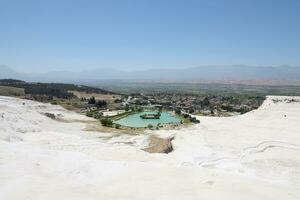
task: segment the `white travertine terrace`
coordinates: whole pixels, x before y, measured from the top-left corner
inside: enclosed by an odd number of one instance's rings
[[[85,131],[86,125],[94,120],[57,106],[8,97],[0,97],[0,199],[7,200],[21,200],[25,199],[36,200],[57,200],[128,199],[133,200],[152,199],[206,199],[217,200],[222,199],[265,200],[269,199],[276,200],[300,199],[300,97],[269,96],[260,108],[240,116],[228,117],[198,117],[202,123],[177,130],[166,130],[150,131],[145,134],[137,135],[123,135],[112,133]],[[174,136],[173,145],[174,151],[168,154],[151,154],[141,150],[146,147],[149,134],[155,134],[161,137],[167,137]],[[60,116],[60,120],[53,120],[42,113],[52,113]]]

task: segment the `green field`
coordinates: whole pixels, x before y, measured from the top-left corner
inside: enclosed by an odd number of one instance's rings
[[[149,94],[162,93],[169,94],[167,93],[184,94],[207,95],[209,94],[214,95],[252,95],[281,95],[296,96],[300,96],[300,86],[269,86],[255,85],[233,84],[221,84],[211,83],[207,84],[201,83],[167,83],[145,82],[102,82],[104,83],[94,84],[92,85],[104,89],[111,91],[124,94],[142,93]]]

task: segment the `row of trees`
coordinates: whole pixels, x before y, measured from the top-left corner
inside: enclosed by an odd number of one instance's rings
[[[98,108],[103,108],[107,106],[107,102],[104,100],[96,100],[94,96],[93,96],[87,100],[88,102],[88,104],[90,104],[94,105]]]

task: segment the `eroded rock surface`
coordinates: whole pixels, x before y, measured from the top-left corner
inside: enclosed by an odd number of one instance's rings
[[[160,138],[154,135],[150,135],[152,136],[149,136],[149,146],[146,148],[144,148],[144,151],[151,153],[169,153],[173,151],[172,141],[171,143],[171,141],[175,138]]]

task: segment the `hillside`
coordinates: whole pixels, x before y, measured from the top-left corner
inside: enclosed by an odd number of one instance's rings
[[[7,87],[7,89],[13,89],[11,88],[19,89],[23,89],[26,96],[27,95],[39,95],[55,97],[60,98],[70,98],[74,96],[72,92],[70,91],[75,91],[88,93],[105,94],[113,94],[115,93],[109,91],[97,88],[81,85],[70,84],[58,83],[47,83],[31,82],[27,82],[19,80],[11,79],[0,79],[0,86]]]

